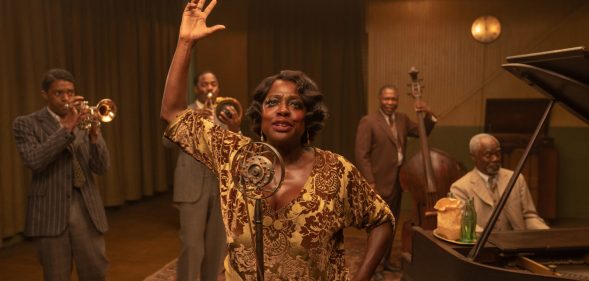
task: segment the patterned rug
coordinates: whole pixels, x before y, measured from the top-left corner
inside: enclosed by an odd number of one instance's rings
[[[345,237],[346,257],[346,264],[353,275],[357,270],[361,262],[364,252],[366,242],[366,238],[362,237]],[[148,276],[144,281],[176,281],[176,271],[177,259],[174,259],[152,275]],[[379,274],[375,274],[372,279],[374,281],[399,281],[401,274],[398,272],[383,272]],[[217,281],[225,281],[224,275],[220,275]],[[393,254],[398,250],[395,246],[393,249]]]
[[[144,279],[144,281],[176,281],[176,275],[177,259],[175,259],[170,262],[163,266],[163,267],[153,274]]]

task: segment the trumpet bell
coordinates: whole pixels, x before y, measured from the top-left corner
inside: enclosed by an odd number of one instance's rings
[[[93,116],[94,114],[101,122],[105,123],[110,122],[115,118],[117,110],[116,104],[110,99],[104,99],[99,101],[97,105],[94,108],[95,112],[93,112]]]

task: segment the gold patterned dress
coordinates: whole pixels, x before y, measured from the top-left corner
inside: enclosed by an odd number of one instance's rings
[[[345,255],[343,231],[348,225],[369,230],[384,223],[394,224],[394,217],[383,200],[376,194],[354,166],[343,157],[334,153],[314,148],[315,157],[312,171],[298,197],[282,208],[274,210],[263,204],[264,270],[265,280],[349,280],[349,273],[345,265]],[[226,280],[256,280],[256,265],[255,250],[250,229],[249,222],[254,213],[254,201],[250,199],[246,201],[243,196],[235,187],[229,171],[232,158],[238,149],[252,141],[250,138],[222,129],[190,109],[181,114],[169,126],[164,133],[166,137],[180,146],[183,150],[208,166],[217,175],[220,185],[222,215],[227,234],[228,254],[225,260]]]

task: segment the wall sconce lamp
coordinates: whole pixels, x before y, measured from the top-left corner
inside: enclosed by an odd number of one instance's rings
[[[471,29],[471,33],[474,39],[481,43],[486,44],[491,43],[499,37],[501,33],[501,23],[497,18],[493,16],[488,15],[486,16],[481,16],[476,19],[473,23]]]

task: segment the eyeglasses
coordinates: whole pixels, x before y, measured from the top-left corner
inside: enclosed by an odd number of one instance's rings
[[[69,97],[71,97],[75,95],[75,90],[71,90],[67,89],[69,90],[57,90],[50,92],[57,97],[61,97],[65,95]]]

